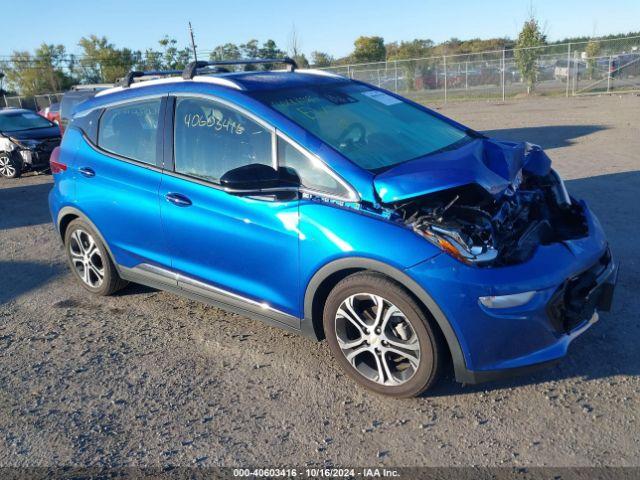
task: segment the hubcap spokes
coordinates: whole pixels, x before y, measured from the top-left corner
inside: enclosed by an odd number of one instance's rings
[[[72,262],[79,276],[83,282],[93,288],[99,288],[104,280],[104,265],[102,257],[93,237],[88,233],[81,229],[77,229],[72,233],[69,245],[69,251]]]
[[[420,348],[417,336],[411,324],[403,313],[393,304],[381,296],[367,293],[359,293],[351,296],[344,300],[338,309],[335,319],[335,332],[341,351],[352,366],[364,377],[379,384],[387,386],[395,386],[403,384],[415,374],[420,362]]]
[[[10,160],[7,156],[3,155],[1,156],[0,157],[0,174],[7,177],[12,176],[15,174],[15,168],[11,165]]]

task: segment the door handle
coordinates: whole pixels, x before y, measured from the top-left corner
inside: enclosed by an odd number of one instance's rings
[[[81,167],[80,166],[79,171],[83,176],[88,177],[93,177],[95,176],[95,172],[92,168],[88,167]]]
[[[183,207],[187,207],[192,205],[191,200],[187,197],[181,194],[177,193],[167,193],[165,196],[166,200],[178,206]]]

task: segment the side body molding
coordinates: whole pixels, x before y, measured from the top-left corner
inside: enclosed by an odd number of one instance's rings
[[[121,278],[126,280],[173,293],[215,306],[224,310],[236,313],[287,330],[300,334],[300,319],[296,317],[272,308],[265,303],[246,298],[190,277],[154,265],[143,263],[129,269],[117,263],[108,243],[93,222],[81,211],[73,207],[65,207],[60,210],[56,223],[59,234],[62,221],[65,216],[71,214],[88,223],[96,233],[105,247]]]
[[[312,277],[305,292],[304,303],[304,318],[301,324],[301,330],[304,335],[314,338],[320,337],[313,324],[313,302],[315,294],[323,282],[332,275],[341,271],[352,270],[369,270],[384,274],[395,280],[406,288],[422,302],[431,313],[442,332],[448,345],[452,357],[456,379],[463,382],[470,381],[460,344],[455,333],[448,320],[438,305],[426,291],[405,273],[387,264],[367,258],[359,257],[350,257],[336,260],[320,268]]]

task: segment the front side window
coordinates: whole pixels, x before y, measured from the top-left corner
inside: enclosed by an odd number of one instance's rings
[[[115,154],[149,164],[156,164],[156,144],[158,132],[158,123],[161,99],[155,99],[107,108],[104,112],[99,122],[98,144],[100,148]]]
[[[178,98],[176,102],[174,125],[174,141],[175,171],[217,183],[226,172],[239,167],[254,163],[273,165],[272,150],[272,133],[268,128],[256,122],[234,109],[213,100],[194,98]]]
[[[349,191],[329,173],[319,159],[304,154],[288,142],[278,137],[278,164],[280,168],[286,169],[287,173],[297,179],[303,187],[319,192],[326,193],[340,197],[349,197]]]
[[[281,113],[341,153],[360,167],[377,173],[396,164],[444,150],[456,148],[472,139],[465,131],[405,101],[379,90],[347,81],[328,85],[310,85],[302,88],[256,91],[251,95]]]

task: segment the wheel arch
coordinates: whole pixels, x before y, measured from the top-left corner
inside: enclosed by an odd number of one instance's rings
[[[403,286],[433,318],[444,337],[453,362],[456,378],[462,378],[467,370],[459,340],[449,321],[433,298],[416,282],[405,273],[398,269],[385,263],[367,258],[353,257],[336,260],[320,268],[313,276],[309,282],[305,291],[304,304],[304,318],[301,324],[302,332],[306,335],[319,340],[324,338],[322,323],[322,308],[327,297],[332,288],[341,280],[349,275],[361,271],[368,271],[380,273],[394,280]]]
[[[62,241],[64,243],[65,234],[69,224],[76,219],[80,219],[88,224],[96,233],[100,240],[107,250],[108,254],[116,269],[120,273],[119,267],[111,250],[109,245],[98,228],[89,218],[89,217],[80,210],[74,207],[66,206],[59,211],[57,218],[56,225]]]

